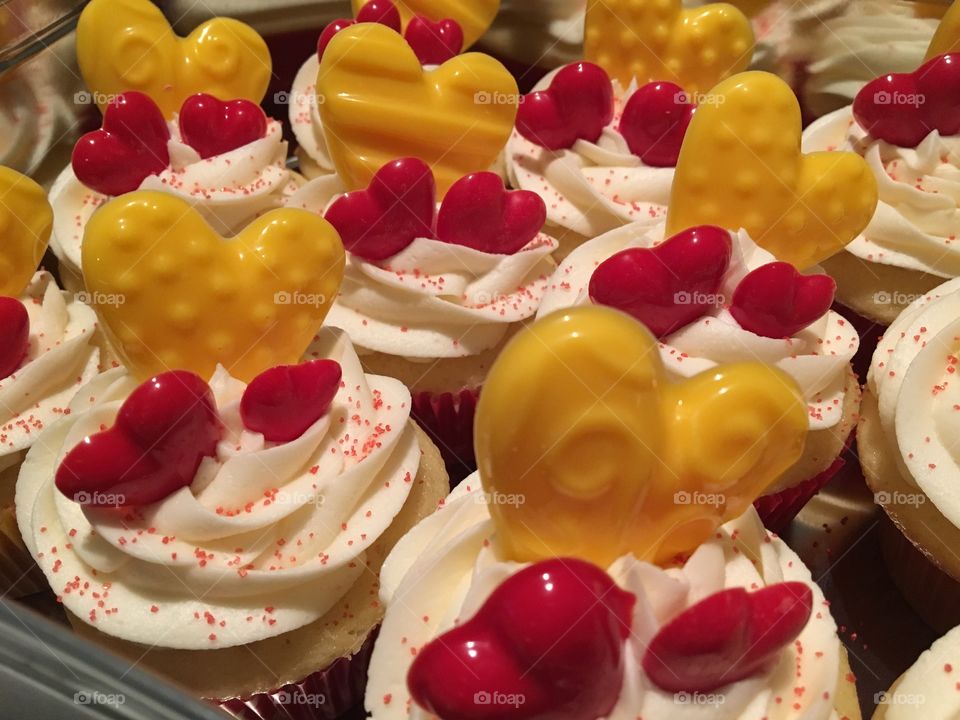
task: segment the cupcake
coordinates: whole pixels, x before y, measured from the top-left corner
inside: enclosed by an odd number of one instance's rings
[[[438,451],[410,419],[411,393],[396,379],[366,374],[344,332],[318,329],[343,274],[343,249],[334,228],[314,214],[294,209],[273,210],[228,240],[218,235],[187,202],[169,194],[138,191],[106,203],[91,218],[84,243],[83,270],[91,292],[123,291],[125,276],[139,281],[120,306],[96,308],[117,342],[126,366],[103,373],[80,391],[60,422],[50,427],[23,463],[17,482],[17,521],[26,544],[78,633],[154,670],[242,717],[272,717],[306,705],[319,716],[333,717],[353,706],[362,690],[369,640],[383,612],[376,601],[378,566],[397,538],[434,508],[449,486]],[[156,313],[162,297],[167,298],[166,312]]]
[[[625,315],[603,308],[580,308],[546,317],[514,339],[493,370],[478,411],[477,440],[481,470],[456,488],[440,510],[414,528],[387,557],[381,575],[381,597],[387,612],[373,651],[365,705],[372,718],[532,717],[617,718],[690,716],[859,718],[852,680],[828,605],[801,560],[780,540],[766,531],[750,506],[750,493],[800,454],[805,429],[803,404],[792,381],[777,370],[755,363],[732,365],[677,385],[665,379],[653,336]],[[685,493],[699,493],[687,481],[699,472],[712,476],[725,478],[713,487],[727,502],[710,505],[685,504]],[[728,443],[718,413],[753,428],[734,445],[757,443],[747,462]],[[687,432],[698,432],[699,447],[683,439]],[[691,473],[671,474],[687,463]],[[674,401],[685,409],[674,415]]]
[[[954,717],[960,709],[954,672],[960,660],[960,628],[954,628],[935,642],[917,660],[907,671],[896,680],[889,690],[878,694],[878,706],[872,720],[907,720],[921,714],[931,720],[939,720]]]
[[[79,388],[93,379],[100,370],[102,340],[94,311],[72,294],[61,290],[48,272],[41,270],[34,272],[45,250],[50,233],[52,215],[43,190],[36,183],[8,168],[0,168],[0,184],[4,197],[2,221],[7,229],[0,261],[6,269],[0,288],[0,326],[4,340],[0,358],[0,593],[16,597],[42,588],[32,559],[26,551],[14,521],[14,490],[17,474],[28,450],[37,442],[45,428],[64,415],[69,404]]]
[[[753,242],[745,230],[734,232],[703,225],[664,239],[664,227],[634,224],[606,233],[580,246],[562,262],[550,281],[537,317],[574,306],[607,305],[628,312],[658,336],[658,351],[670,377],[688,379],[721,363],[760,360],[777,366],[796,381],[807,405],[809,432],[803,455],[757,499],[757,508],[768,527],[781,533],[799,510],[843,466],[842,453],[857,422],[861,387],[850,365],[859,345],[857,330],[831,308],[835,283],[824,274],[802,274]]]
[[[339,231],[348,252],[344,281],[326,322],[347,331],[368,371],[401,379],[413,392],[414,415],[435,439],[456,481],[474,470],[472,444],[473,413],[479,390],[491,365],[506,340],[536,313],[555,265],[551,255],[558,243],[541,231],[545,214],[543,202],[535,193],[505,190],[500,177],[485,171],[460,178],[437,206],[434,178],[430,168],[416,158],[402,158],[381,167],[368,189],[341,195],[330,204],[324,216]]]
[[[953,381],[959,332],[957,320],[960,303],[960,280],[950,280],[909,305],[885,332],[874,353],[863,398],[862,420],[858,433],[859,455],[865,478],[888,519],[883,535],[885,558],[892,578],[922,618],[941,633],[960,623],[960,564],[954,551],[960,539],[960,508],[955,501],[956,465],[952,453],[952,425],[957,408]]]

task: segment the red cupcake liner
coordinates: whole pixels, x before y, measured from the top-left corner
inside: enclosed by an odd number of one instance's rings
[[[362,705],[366,686],[369,665],[378,629],[373,630],[358,651],[349,657],[340,658],[326,668],[311,674],[302,681],[285,685],[275,690],[246,697],[213,702],[233,717],[243,720],[335,720],[344,716]]]
[[[445,462],[452,488],[477,469],[474,450],[473,435],[475,410],[480,392],[480,388],[467,388],[455,393],[442,393],[420,392],[413,393],[412,404],[412,416],[438,447]]]

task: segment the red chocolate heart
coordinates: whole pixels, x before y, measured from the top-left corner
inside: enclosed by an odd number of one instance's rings
[[[631,152],[642,159],[646,165],[658,167],[675,167],[685,133],[696,108],[680,86],[667,82],[653,82],[640,87],[628,100],[621,117],[619,131],[626,141]]]
[[[540,196],[530,191],[507,191],[499,175],[489,172],[480,172],[463,177],[451,186],[441,204],[437,218],[437,238],[444,242],[466,246],[483,252],[508,255],[517,252],[537,236],[546,219],[546,207]]]
[[[328,24],[321,33],[318,39],[317,46],[317,56],[321,60],[326,49],[334,36],[343,29],[356,24],[357,20],[341,18],[333,21]]]
[[[350,192],[336,199],[326,211],[325,217],[337,230],[347,250],[358,256],[371,261],[383,260],[403,250],[418,237],[433,237],[432,227],[435,209],[435,182],[431,171],[427,165],[417,158],[403,158],[389,162],[376,172],[367,189]]]
[[[580,62],[566,66],[555,74],[548,89],[531,93],[525,96],[518,109],[516,128],[521,135],[533,143],[550,150],[569,148],[580,138],[594,143],[613,118],[613,92],[611,82],[606,72],[598,66],[587,62]]]
[[[602,569],[578,559],[556,558],[531,565],[505,580],[490,596],[473,618],[427,644],[417,654],[406,679],[414,702],[445,720],[595,720],[610,713],[620,692],[624,668],[624,641],[629,637],[635,596],[620,589]]]
[[[261,433],[266,441],[289,442],[299,437],[328,411],[335,395],[340,387],[342,371],[338,362],[327,359],[319,359],[295,365],[285,365],[271,368],[254,378],[247,387],[241,399],[240,412],[244,426],[253,431]]]
[[[370,0],[360,10],[357,14],[356,19],[341,18],[333,21],[326,26],[319,36],[317,46],[317,55],[321,60],[327,46],[337,32],[356,23],[369,22],[379,23],[387,26],[399,33],[401,32],[401,20],[399,12],[395,5],[389,0]]]
[[[202,158],[208,158],[234,150],[264,137],[267,131],[267,119],[262,109],[254,103],[245,99],[237,99],[225,102],[205,93],[191,95],[182,105],[179,115],[179,127],[183,141],[195,149]]]
[[[589,284],[589,294],[594,303],[610,306],[626,312],[645,324],[659,339],[667,336],[692,322],[720,303],[718,292],[730,261],[732,249],[729,233],[715,226],[698,226],[681,232],[653,248],[629,248],[612,256],[596,267]]]
[[[753,270],[742,279],[733,294],[730,309],[731,314],[742,328],[759,335],[772,338],[790,338],[825,314],[833,303],[836,287],[835,281],[827,275],[802,275],[789,263],[773,262]]]
[[[668,692],[709,692],[755,674],[779,652],[796,638],[806,625],[812,612],[813,595],[808,586],[800,581],[774,584],[751,594],[741,587],[715,593],[689,608],[665,625],[649,643],[642,662],[643,669],[656,686]]]
[[[445,19],[435,22],[421,16],[415,16],[409,22],[404,35],[406,40],[422,64],[427,65],[440,65],[458,54],[463,48],[464,37],[461,26],[454,19]]]
[[[934,129],[944,136],[958,135],[960,129],[960,54],[947,54],[932,59],[912,73],[890,74],[876,78],[861,89],[853,103],[853,114],[858,123],[875,138],[903,147],[915,147]]]
[[[89,436],[66,455],[58,469],[55,480],[56,486],[63,494],[81,504],[100,506],[140,506],[154,503],[191,484],[203,457],[214,456],[223,431],[210,388],[200,377],[187,371],[165,372],[138,386],[120,407],[113,427]]]
[[[0,295],[0,338],[4,339],[0,345],[0,380],[7,378],[20,367],[27,353],[29,345],[29,318],[26,308],[19,299]]]
[[[162,172],[170,164],[167,143],[170,137],[168,126],[162,112],[148,96],[138,92],[130,91],[121,94],[112,100],[105,110],[102,128],[83,135],[74,148],[71,162],[76,177],[86,186],[104,195],[117,196],[137,189],[146,177]]]

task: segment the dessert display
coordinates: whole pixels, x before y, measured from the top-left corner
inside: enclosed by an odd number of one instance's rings
[[[756,362],[729,364],[680,382],[669,379],[658,355],[656,339],[634,319],[608,308],[586,307],[552,314],[516,335],[495,364],[480,400],[476,428],[480,471],[456,488],[440,510],[416,526],[393,550],[383,565],[381,595],[387,609],[371,662],[365,709],[375,718],[661,718],[682,712],[705,717],[859,718],[843,651],[828,607],[805,566],[780,539],[766,533],[750,505],[754,497],[802,452],[806,431],[805,407],[798,388],[782,371]],[[722,502],[695,499],[709,490]]]

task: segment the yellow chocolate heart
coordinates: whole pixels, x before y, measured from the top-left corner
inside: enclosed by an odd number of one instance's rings
[[[925,55],[924,62],[944,54],[956,52],[960,49],[960,3],[954,1],[943,15],[929,44]],[[928,13],[926,17],[937,17]]]
[[[219,236],[187,202],[170,194],[141,190],[121,196],[97,210],[86,227],[82,249],[83,274],[88,291],[103,300],[95,307],[128,368],[143,379],[171,369],[188,369],[208,379],[219,362],[236,377],[248,381],[268,367],[298,362],[318,329],[338,291],[345,263],[344,251],[336,230],[318,215],[297,209],[275,209],[255,220],[229,240]]]
[[[803,270],[837,253],[864,229],[875,212],[878,194],[876,182],[865,160],[853,152],[819,152],[802,155],[800,106],[788,85],[773,74],[755,71],[740,74],[719,84],[699,106],[688,127],[678,159],[667,216],[667,236],[697,225],[710,224],[734,230],[745,228],[755,242],[782,260]]]
[[[0,295],[17,297],[23,291],[33,276],[46,250],[52,228],[53,214],[44,190],[33,180],[7,167],[0,166]]]
[[[81,73],[102,111],[116,94],[131,90],[140,91],[152,97],[168,118],[178,111],[186,98],[202,91],[224,100],[243,98],[259,103],[263,97],[271,77],[271,58],[264,40],[248,25],[229,18],[214,18],[197,27],[184,39],[176,35],[159,9],[148,0],[92,0],[81,13],[77,28],[77,55]]]
[[[654,81],[672,81],[691,93],[706,92],[718,82],[735,73],[745,70],[752,59],[754,38],[750,22],[740,10],[728,3],[714,3],[688,10],[684,9],[681,0],[591,0],[587,8],[584,53],[586,59],[599,65],[625,86],[634,78],[641,84]]]
[[[778,369],[758,363],[722,365],[680,383],[669,380],[661,363],[657,341],[643,325],[619,311],[599,306],[586,306],[555,312],[517,334],[491,368],[476,411],[475,440],[482,483],[492,500],[489,506],[502,550],[513,560],[530,561],[557,556],[577,556],[605,567],[624,553],[662,564],[695,549],[723,523],[737,517],[802,454],[808,425],[806,405],[794,381]]]
[[[496,16],[500,6],[500,0],[393,0],[400,13],[403,29],[413,16],[422,16],[434,21],[452,19],[458,22],[464,32],[464,48],[470,47],[486,32]],[[369,0],[352,0],[353,12],[355,16]]]
[[[376,23],[362,23],[341,30],[333,37],[320,62],[316,87],[327,146],[339,175],[350,189],[365,188],[376,171],[386,163],[399,157],[416,156],[431,166],[441,195],[461,176],[490,168],[511,134],[520,98],[515,80],[497,60],[477,52],[454,57],[435,70],[425,72],[408,44],[392,29]]]

